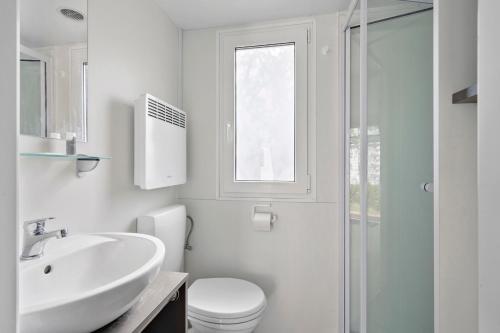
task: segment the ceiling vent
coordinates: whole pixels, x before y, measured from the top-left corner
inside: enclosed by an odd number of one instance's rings
[[[58,11],[65,17],[75,21],[83,21],[84,19],[84,15],[76,10],[68,8],[62,8]]]

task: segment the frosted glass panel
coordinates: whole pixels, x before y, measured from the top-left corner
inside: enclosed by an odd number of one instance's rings
[[[235,181],[261,181],[294,182],[295,178],[295,44],[286,44],[236,49],[235,60],[235,105],[236,138],[235,151]]]
[[[390,19],[381,7],[376,11],[369,11],[370,16],[385,20],[378,21],[370,20],[368,27],[368,78],[367,171],[367,193],[360,193],[361,148],[360,135],[360,28],[350,29],[350,86],[350,126],[348,130],[349,170],[349,218],[348,222],[349,242],[349,325],[350,333],[362,332],[361,314],[363,305],[367,310],[366,333],[424,333],[433,332],[433,194],[421,190],[421,184],[433,181],[432,37],[433,31],[432,10]],[[360,199],[363,195],[367,197],[366,265],[362,266],[361,242],[364,238],[360,226]],[[367,275],[367,299],[361,299],[361,271]],[[380,4],[384,2],[368,2]]]
[[[432,58],[433,11],[427,11],[368,25],[368,206],[368,250],[367,275],[368,279],[367,326],[368,333],[414,333],[433,332],[433,195],[422,190],[420,184],[433,181],[433,153]]]

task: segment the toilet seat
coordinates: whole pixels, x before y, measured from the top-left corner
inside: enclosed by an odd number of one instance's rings
[[[259,311],[251,315],[243,317],[233,318],[218,318],[210,317],[194,312],[188,310],[188,317],[191,319],[195,319],[201,322],[213,324],[229,325],[230,324],[237,324],[249,322],[260,318],[265,309],[264,305]]]
[[[211,325],[231,325],[248,323],[259,320],[266,306],[266,300],[265,295],[261,289],[256,285],[250,282],[244,280],[228,278],[197,279],[189,288],[188,295],[188,315],[190,319],[202,322],[204,326],[211,327]]]
[[[259,317],[249,321],[241,323],[226,324],[205,322],[192,317],[189,318],[192,324],[197,324],[209,329],[217,331],[230,331],[234,332],[245,331],[252,331],[259,323],[261,318]]]

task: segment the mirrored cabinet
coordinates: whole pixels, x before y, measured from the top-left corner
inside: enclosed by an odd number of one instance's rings
[[[60,1],[40,0],[21,0],[20,94],[21,101],[20,106],[21,111],[20,128],[20,134],[46,138],[67,140],[75,136],[78,141],[87,142],[87,93],[88,89],[87,74],[88,61],[87,56],[87,0]]]
[[[20,134],[44,139],[65,140],[74,144],[88,142],[88,65],[87,38],[88,23],[87,0],[68,0],[64,1],[44,0],[20,0]],[[109,158],[79,154],[74,149],[63,152],[23,152],[20,156],[34,158],[45,158],[76,161],[78,175],[82,174],[80,170],[92,171],[100,160]],[[87,166],[92,161],[92,168],[82,166]]]

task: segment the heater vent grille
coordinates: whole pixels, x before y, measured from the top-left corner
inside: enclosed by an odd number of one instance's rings
[[[158,100],[153,99],[149,97],[147,99],[147,112],[148,116],[184,129],[186,126],[186,115],[172,107]]]

